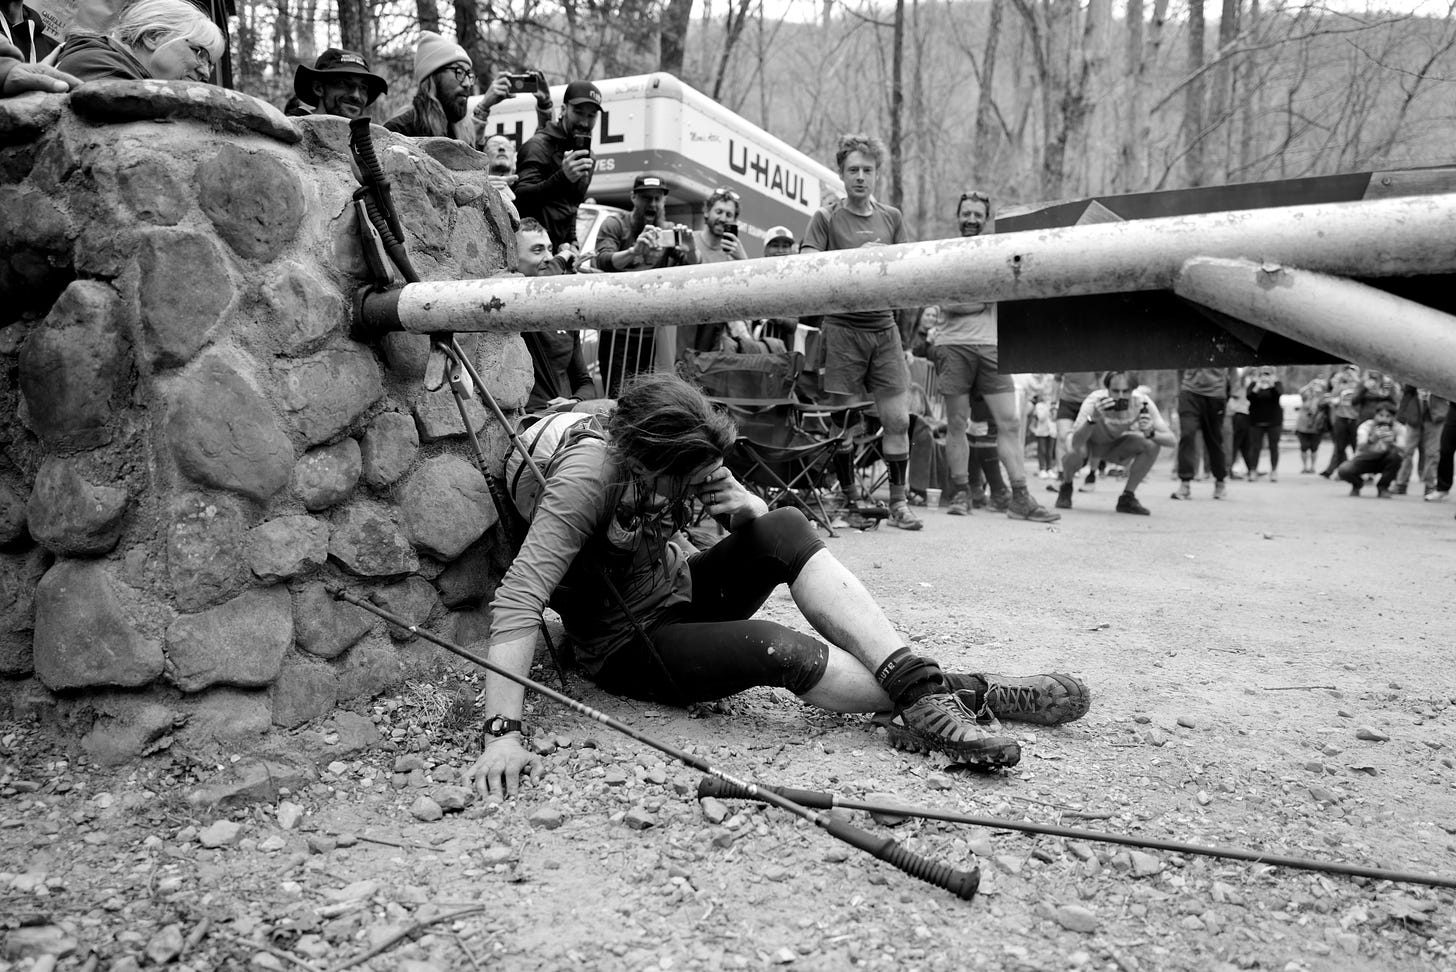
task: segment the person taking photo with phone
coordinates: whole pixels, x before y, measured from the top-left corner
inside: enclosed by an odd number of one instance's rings
[[[560,118],[541,127],[518,149],[516,170],[515,203],[520,216],[534,218],[545,227],[553,248],[569,243],[577,244],[576,222],[578,209],[588,194],[594,167],[591,139],[602,110],[601,91],[590,81],[576,80],[566,86]]]
[[[1056,503],[1057,509],[1071,509],[1074,476],[1084,462],[1093,467],[1101,460],[1126,465],[1128,470],[1124,488],[1116,503],[1116,512],[1146,516],[1151,512],[1136,499],[1135,491],[1153,466],[1162,448],[1172,448],[1179,442],[1150,398],[1137,390],[1136,375],[1125,371],[1110,371],[1103,378],[1104,388],[1093,392],[1084,400],[1068,441],[1068,448],[1063,460],[1063,476]]]
[[[704,204],[704,226],[693,233],[699,263],[715,263],[747,259],[747,253],[738,235],[739,229],[740,196],[732,189],[718,188],[709,195]],[[737,350],[737,341],[750,337],[747,321],[682,325],[677,330],[678,356],[683,357],[690,351]]]
[[[598,234],[596,252],[596,267],[603,272],[631,272],[699,263],[693,232],[688,227],[671,222],[666,215],[666,201],[670,187],[659,175],[641,174],[634,180],[631,212],[615,215],[604,222]],[[599,337],[598,364],[605,396],[614,399],[626,380],[640,373],[656,370],[670,370],[675,359],[675,327],[655,327],[644,322],[643,326],[603,331]]]

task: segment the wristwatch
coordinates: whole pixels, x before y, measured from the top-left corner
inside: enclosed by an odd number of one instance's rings
[[[499,715],[494,715],[486,721],[483,731],[483,738],[488,737],[498,738],[510,733],[526,734],[524,724],[520,719],[508,719]]]

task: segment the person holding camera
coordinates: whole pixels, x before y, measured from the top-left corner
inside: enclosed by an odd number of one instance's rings
[[[521,335],[532,360],[534,382],[525,407],[528,415],[551,411],[574,410],[578,404],[597,399],[594,382],[584,362],[579,331],[528,331]],[[516,234],[518,271],[527,277],[563,275],[574,272],[576,249],[572,244],[564,244],[553,252],[548,235],[540,223],[529,217],[522,220]]]
[[[704,226],[694,232],[694,246],[700,263],[715,263],[747,259],[747,253],[738,236],[739,194],[731,189],[717,188],[709,195],[704,204]],[[678,326],[677,333],[679,359],[688,351],[737,350],[737,342],[751,338],[747,321],[709,323]]]
[[[604,222],[597,235],[596,267],[603,272],[630,272],[698,263],[700,258],[692,231],[688,227],[670,222],[666,216],[667,183],[658,175],[642,174],[634,180],[631,212],[613,216]],[[644,326],[602,331],[599,338],[598,362],[605,396],[613,399],[627,378],[655,369],[670,370],[675,358],[673,329]]]
[[[1261,476],[1257,467],[1266,441],[1269,453],[1269,482],[1278,481],[1279,445],[1283,422],[1283,412],[1280,400],[1283,393],[1283,387],[1276,368],[1272,366],[1260,366],[1246,388],[1248,407],[1249,429],[1245,458],[1249,479],[1254,480]]]
[[[1138,382],[1132,372],[1110,371],[1103,378],[1104,388],[1092,392],[1083,402],[1069,439],[1067,452],[1063,459],[1063,476],[1055,506],[1060,509],[1072,509],[1073,478],[1084,461],[1093,467],[1102,460],[1127,466],[1128,472],[1123,491],[1116,503],[1116,512],[1144,516],[1151,512],[1136,499],[1135,491],[1153,466],[1162,448],[1176,446],[1178,441],[1150,398],[1137,389]]]
[[[1403,459],[1403,454],[1397,443],[1396,415],[1397,405],[1387,401],[1379,401],[1372,416],[1357,427],[1355,455],[1338,466],[1337,476],[1351,486],[1350,496],[1360,496],[1366,475],[1377,475],[1377,497],[1384,499],[1393,496],[1390,487],[1398,472]]]
[[[590,81],[578,80],[567,84],[559,119],[540,127],[517,151],[515,202],[519,215],[536,219],[546,228],[553,248],[566,243],[577,244],[576,222],[578,209],[587,197],[594,168],[591,145],[592,135],[602,109],[602,94]]]
[[[524,94],[534,95],[536,102],[537,128],[542,128],[551,123],[553,102],[549,86],[542,72],[538,70],[519,74],[504,72],[497,74],[473,109],[472,115],[476,128],[476,150],[486,151],[488,140],[499,133],[491,133],[488,128],[490,111],[497,104],[513,96]],[[515,167],[513,162],[511,166],[513,172]]]

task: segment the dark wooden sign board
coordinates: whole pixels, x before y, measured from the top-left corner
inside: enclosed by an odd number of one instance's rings
[[[1007,373],[1080,371],[1113,368],[1154,369],[1272,364],[1322,364],[1339,360],[1322,351],[1192,303],[1166,290],[1051,299],[1003,302],[998,306],[1000,367]],[[1456,166],[1353,174],[1099,197],[1052,205],[996,219],[996,232],[1005,233],[1114,221],[1451,192],[1456,190]],[[1456,313],[1456,275],[1363,279],[1373,286],[1447,312]]]

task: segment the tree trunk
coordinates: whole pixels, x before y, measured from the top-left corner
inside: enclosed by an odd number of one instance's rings
[[[903,74],[904,18],[904,0],[896,0],[893,31],[892,72],[890,114],[890,205],[903,210],[903,154],[902,150],[904,95]]]
[[[1182,127],[1184,147],[1185,185],[1192,187],[1203,185],[1206,179],[1204,156],[1204,77],[1200,72],[1185,88],[1185,109]],[[1205,33],[1204,0],[1189,0],[1189,22],[1187,71],[1192,74],[1202,67],[1205,57]]]
[[[725,17],[724,36],[711,94],[714,99],[721,101],[731,54],[739,39],[747,22],[751,0],[739,0],[736,10],[730,2]]]
[[[1213,143],[1223,147],[1222,157],[1214,161],[1226,181],[1232,164],[1233,130],[1231,116],[1234,103],[1235,67],[1234,59],[1228,54],[1239,34],[1240,0],[1222,0],[1218,37],[1219,41],[1216,53],[1217,62],[1211,77],[1212,87],[1207,124],[1210,129],[1222,128],[1222,137]]]
[[[438,33],[440,29],[440,13],[436,0],[416,0],[416,9],[420,29]]]
[[[312,65],[316,61],[317,47],[315,38],[318,0],[300,0],[298,15],[293,20],[296,53],[299,61]]]
[[[974,185],[990,185],[988,180],[996,157],[996,149],[1000,139],[994,135],[996,128],[994,110],[994,82],[998,45],[1000,37],[1005,0],[992,0],[980,74],[980,83],[972,139],[972,165],[971,178]]]
[[[1142,146],[1146,143],[1141,140],[1145,112],[1144,91],[1146,67],[1144,52],[1144,11],[1143,0],[1127,0],[1126,11],[1125,75],[1128,81],[1123,99],[1124,114],[1116,170],[1112,184],[1119,192],[1135,191],[1143,187]]]
[[[477,76],[477,86],[488,83],[492,73],[489,52],[484,35],[480,28],[478,6],[476,0],[454,0],[456,34],[457,40],[470,56],[473,70]]]
[[[273,68],[275,77],[283,77],[290,74],[296,61],[293,39],[293,29],[288,0],[276,0],[277,13],[274,24],[273,47]]]
[[[368,0],[337,0],[337,8],[341,47],[345,49],[362,53],[366,58],[373,58],[372,45],[370,41],[371,27],[369,4]]]
[[[659,33],[659,51],[658,70],[680,77],[684,75],[685,49],[692,8],[692,0],[667,0],[663,11]]]

